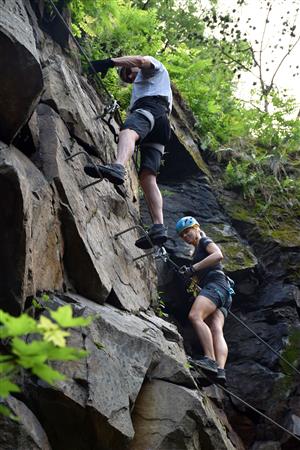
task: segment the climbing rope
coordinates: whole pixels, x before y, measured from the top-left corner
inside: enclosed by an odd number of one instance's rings
[[[118,114],[118,121],[120,123],[122,122],[121,118],[119,113],[118,113],[119,105],[112,95],[108,90],[102,81],[100,77],[96,71],[90,59],[78,41],[75,37],[68,25],[58,9],[54,3],[53,0],[49,0],[50,3],[71,37],[77,47],[85,59],[95,76],[96,83],[101,89],[105,91],[111,101],[111,104],[106,106],[104,113],[96,117],[96,120],[100,118],[108,125],[114,136],[115,141],[117,144],[116,137],[116,133],[114,127],[110,123],[111,119],[114,114]],[[108,114],[112,117],[107,121],[103,118]]]
[[[53,0],[49,0],[53,8],[60,19],[79,50],[84,57],[86,61],[96,77],[95,78],[96,82],[101,89],[104,90],[111,100],[110,104],[106,106],[103,113],[95,117],[95,120],[101,119],[108,126],[114,137],[114,140],[117,145],[118,142],[118,134],[115,129],[111,122],[114,115],[117,115],[117,122],[122,125],[122,120],[119,111],[120,106],[119,105],[112,95],[107,89],[95,69],[90,59],[78,41],[73,34],[71,30],[56,6],[53,2]],[[136,170],[138,173],[138,167],[137,162],[133,154],[132,159]],[[109,115],[108,120],[104,117]],[[136,151],[138,148],[136,145]]]
[[[237,316],[233,313],[234,312],[229,311],[229,314],[237,321],[242,325],[249,331],[260,341],[265,345],[276,355],[283,361],[292,369],[298,374],[300,374],[300,371],[285,358],[277,351],[271,346],[262,338],[245,323]]]
[[[299,437],[286,428],[281,425],[265,414],[244,400],[242,399],[234,393],[220,384],[216,383],[217,384],[219,388],[220,388],[229,395],[233,397],[255,412],[279,428],[283,431],[287,433],[294,438],[299,441],[300,441],[300,437]],[[214,381],[209,378],[208,379],[214,383],[215,383]]]
[[[58,9],[52,0],[49,0],[53,8],[60,19],[64,25],[66,29],[81,53],[84,57],[86,61],[96,76],[97,83],[98,82],[101,86],[101,87],[106,93],[110,98],[112,101],[116,101],[115,100],[111,94],[107,89],[96,71],[93,66],[91,61],[82,47],[79,43],[78,41],[73,34],[71,30],[66,22]]]

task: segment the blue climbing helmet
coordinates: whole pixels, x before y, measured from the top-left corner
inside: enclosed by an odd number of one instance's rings
[[[196,226],[197,224],[200,228],[200,225],[196,219],[190,216],[188,216],[181,218],[176,224],[176,232],[180,235],[185,229]]]

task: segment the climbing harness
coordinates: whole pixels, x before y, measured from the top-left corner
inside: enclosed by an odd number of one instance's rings
[[[155,123],[155,119],[152,113],[151,112],[141,108],[137,108],[139,109],[135,109],[133,112],[137,113],[145,117],[149,121],[150,125],[150,130],[151,132],[154,127]]]
[[[205,282],[211,275],[218,273],[224,275],[227,281],[228,285],[227,289],[226,287],[224,288],[228,293],[230,295],[234,295],[235,293],[234,289],[235,283],[230,277],[226,275],[223,271],[219,270],[214,270],[210,272],[209,272],[203,281]],[[222,293],[216,288],[214,289],[222,298]],[[201,290],[200,288],[199,286],[199,290]]]
[[[95,116],[95,120],[99,120],[100,119],[108,126],[114,137],[114,140],[116,144],[118,144],[119,138],[118,132],[115,129],[111,122],[113,118],[115,113],[119,107],[119,105],[115,99],[111,104],[106,106],[104,110],[103,114]],[[104,118],[108,115],[108,119]]]

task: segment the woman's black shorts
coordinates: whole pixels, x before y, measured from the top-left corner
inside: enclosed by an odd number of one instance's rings
[[[222,283],[220,283],[217,281],[213,281],[206,284],[201,290],[200,295],[205,297],[212,301],[216,305],[218,309],[220,309],[226,319],[232,303],[232,298],[229,292],[229,288],[225,288]]]

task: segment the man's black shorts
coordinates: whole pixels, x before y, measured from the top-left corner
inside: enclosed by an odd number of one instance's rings
[[[141,154],[140,173],[144,169],[148,169],[156,175],[158,173],[164,148],[163,147],[160,152],[155,146],[151,146],[151,143],[164,145],[170,140],[170,126],[167,114],[165,114],[155,120],[153,129],[151,131],[151,123],[149,119],[137,111],[133,111],[126,119],[122,129],[133,129],[139,136],[138,142],[140,145]]]
[[[161,163],[162,153],[156,149],[148,145],[144,147],[141,144],[140,149],[140,161],[139,176],[144,169],[150,170],[156,176],[159,172],[160,165]]]

